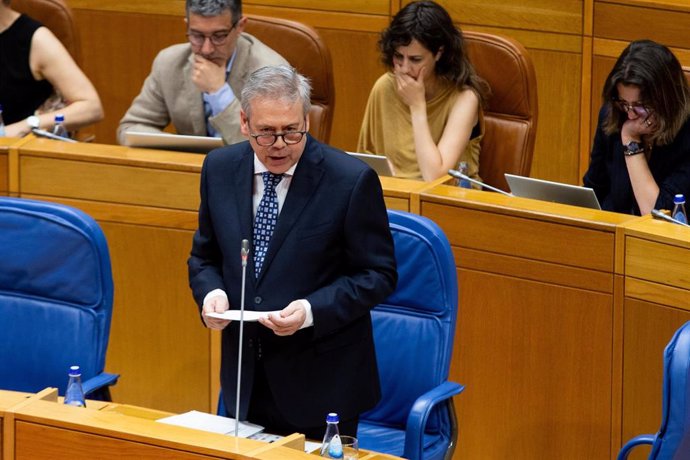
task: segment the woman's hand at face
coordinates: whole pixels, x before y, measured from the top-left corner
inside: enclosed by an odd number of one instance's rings
[[[421,67],[418,76],[415,78],[403,72],[396,68],[394,72],[396,78],[397,92],[404,103],[412,109],[417,107],[426,105],[426,89],[425,87],[426,67]]]
[[[655,115],[651,113],[647,118],[639,117],[632,119],[627,119],[624,123],[621,131],[621,135],[624,142],[631,140],[640,141],[643,136],[653,133],[657,127]]]

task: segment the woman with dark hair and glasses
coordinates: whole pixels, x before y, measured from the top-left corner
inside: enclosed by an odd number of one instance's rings
[[[607,78],[603,91],[603,106],[600,111],[598,126],[594,141],[589,168],[584,177],[584,185],[594,189],[603,208],[612,211],[640,215],[649,214],[652,209],[672,209],[674,194],[684,194],[686,198],[690,196],[690,91],[680,63],[667,47],[648,40],[638,40],[630,43],[621,54]]]
[[[462,33],[453,23],[449,14],[434,1],[421,1],[408,4],[395,15],[389,27],[382,32],[379,44],[383,62],[390,71],[378,79],[370,94],[359,136],[358,151],[387,155],[396,176],[431,181],[443,176],[451,168],[456,168],[460,162],[468,162],[468,175],[478,179],[480,141],[484,132],[482,107],[489,93],[488,84],[477,75],[464,50]]]

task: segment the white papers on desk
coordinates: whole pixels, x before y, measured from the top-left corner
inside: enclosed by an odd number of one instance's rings
[[[206,316],[216,318],[235,321],[239,321],[241,310],[227,310],[222,313],[216,313],[214,312],[205,314]],[[266,317],[270,314],[279,314],[279,311],[256,311],[244,310],[244,321],[252,322],[257,321],[262,317]]]
[[[163,423],[206,431],[234,436],[235,432],[235,419],[219,416],[193,410],[189,412],[160,419],[156,421]],[[239,426],[238,437],[246,438],[262,431],[263,427],[259,425],[252,424],[247,422],[240,422]]]

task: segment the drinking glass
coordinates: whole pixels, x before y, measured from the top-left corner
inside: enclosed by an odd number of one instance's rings
[[[341,436],[341,440],[343,451],[343,460],[357,460],[359,456],[358,443],[357,438],[350,436]]]

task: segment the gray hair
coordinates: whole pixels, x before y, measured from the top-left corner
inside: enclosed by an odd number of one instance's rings
[[[218,16],[228,9],[230,11],[234,22],[238,21],[242,14],[242,4],[241,0],[186,0],[186,15],[188,19],[190,13],[196,14],[206,17]]]
[[[309,79],[300,74],[293,67],[282,65],[280,66],[269,66],[263,67],[253,72],[241,92],[241,103],[242,109],[247,116],[250,117],[250,105],[252,101],[258,98],[267,98],[291,102],[302,101],[304,116],[307,116],[311,108],[311,86]]]

